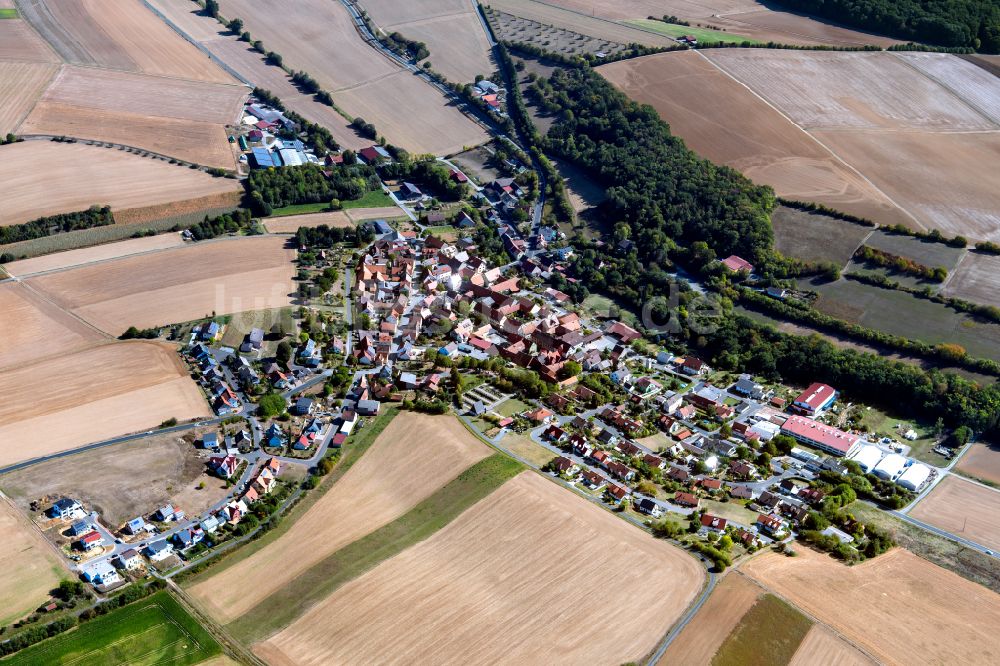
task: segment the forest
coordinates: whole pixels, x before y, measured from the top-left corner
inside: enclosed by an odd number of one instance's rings
[[[901,39],[947,47],[970,47],[986,53],[1000,53],[1000,0],[779,0],[780,4],[802,12],[828,18],[843,24]]]
[[[246,183],[254,212],[260,215],[269,215],[273,209],[298,204],[329,202],[335,199],[343,201],[359,199],[368,192],[381,189],[381,184],[375,169],[369,166],[357,164],[325,169],[315,165],[309,164],[291,168],[252,170]]]
[[[0,226],[0,245],[12,243],[39,238],[59,233],[67,232],[115,224],[110,207],[101,207],[93,206],[87,210],[44,217],[25,223],[6,226]]]

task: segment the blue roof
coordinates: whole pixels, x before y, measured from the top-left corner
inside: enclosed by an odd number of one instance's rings
[[[265,168],[275,166],[280,166],[280,163],[275,163],[275,157],[266,148],[260,147],[255,147],[252,149],[252,153],[255,163],[261,168]]]
[[[392,230],[391,226],[384,220],[375,220],[373,224],[376,232],[381,234],[390,233]]]
[[[127,522],[128,528],[137,529],[143,527],[145,523],[144,519],[141,517],[137,517]]]

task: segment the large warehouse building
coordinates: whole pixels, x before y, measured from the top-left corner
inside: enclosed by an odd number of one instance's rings
[[[793,415],[781,426],[781,433],[790,436],[801,442],[837,456],[850,456],[860,446],[859,442],[863,441],[860,436],[848,433],[805,417]]]

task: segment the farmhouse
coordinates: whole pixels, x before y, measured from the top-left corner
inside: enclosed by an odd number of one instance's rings
[[[798,413],[810,416],[814,416],[827,409],[835,402],[837,395],[836,391],[831,387],[825,384],[818,383],[814,383],[793,400],[792,410]]]
[[[844,432],[838,429],[801,416],[793,415],[781,427],[781,433],[790,436],[797,440],[837,456],[849,456],[859,447],[860,436]]]

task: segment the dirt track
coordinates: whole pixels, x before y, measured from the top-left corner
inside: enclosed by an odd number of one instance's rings
[[[232,621],[311,566],[348,544],[397,518],[473,464],[492,452],[472,436],[455,417],[435,417],[405,411],[394,418],[363,457],[282,535],[247,557],[189,588],[188,592],[221,624]],[[248,580],[255,581],[252,586],[243,585]]]
[[[688,554],[645,533],[533,472],[521,473],[430,537],[340,588],[287,629],[254,648],[258,655],[275,665],[314,663],[445,664],[615,664],[639,659],[651,650],[677,619],[705,581],[702,567]]]

